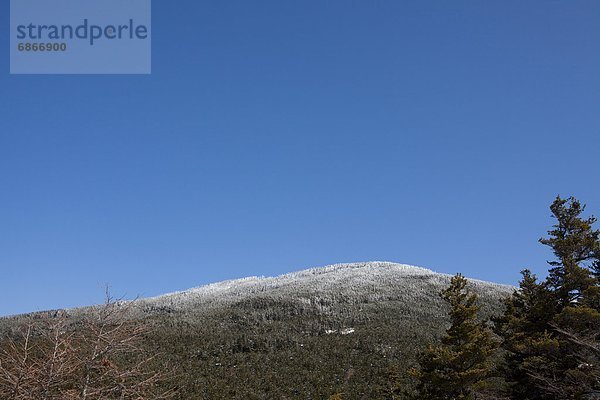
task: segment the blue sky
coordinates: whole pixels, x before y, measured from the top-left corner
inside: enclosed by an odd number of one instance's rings
[[[104,283],[110,283],[116,296],[150,296],[220,280],[251,275],[270,275],[338,262],[389,260],[505,283],[515,283],[524,266],[543,274],[550,253],[536,242],[551,225],[548,206],[556,194],[575,195],[600,215],[597,150],[600,144],[600,1],[361,1],[180,1],[153,1],[153,73],[149,76],[9,76],[8,40],[0,41],[0,264],[0,315],[100,302]],[[8,37],[8,2],[2,3],[0,29]]]

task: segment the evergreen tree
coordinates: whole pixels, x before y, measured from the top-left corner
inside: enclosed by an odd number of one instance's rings
[[[501,374],[509,384],[509,391],[512,399],[534,400],[543,399],[535,385],[531,384],[530,368],[532,364],[549,366],[553,363],[543,355],[556,347],[556,343],[550,335],[548,328],[550,322],[556,313],[552,308],[553,303],[550,299],[550,293],[543,283],[538,283],[536,276],[528,270],[523,270],[519,290],[515,291],[512,296],[505,301],[506,310],[502,317],[493,319],[495,324],[496,333],[503,338],[501,346],[506,352],[504,364],[500,368]]]
[[[553,216],[557,221],[552,230],[548,231],[550,238],[541,238],[540,243],[551,247],[557,259],[548,262],[551,266],[547,282],[555,295],[558,307],[566,307],[580,301],[586,290],[597,284],[597,278],[593,273],[592,268],[597,269],[600,256],[600,230],[593,229],[593,224],[598,220],[593,216],[585,219],[581,217],[586,207],[572,197],[564,200],[559,195],[550,207]]]
[[[418,379],[417,391],[419,399],[440,400],[475,399],[476,387],[486,379],[490,371],[489,357],[493,354],[497,346],[492,337],[492,333],[483,322],[478,321],[477,316],[480,307],[477,304],[477,296],[467,290],[467,280],[459,274],[452,278],[450,286],[441,293],[441,297],[450,305],[449,313],[451,324],[440,344],[430,345],[425,353],[419,358],[419,367],[412,370],[411,374]]]
[[[557,259],[548,262],[551,266],[547,279],[540,283],[528,271],[524,272],[520,290],[507,300],[505,314],[496,320],[497,331],[503,338],[502,348],[507,349],[504,376],[511,386],[511,398],[522,400],[554,399],[559,400],[592,398],[600,393],[598,357],[598,341],[600,337],[600,290],[597,272],[600,253],[600,231],[593,229],[595,217],[581,218],[586,207],[574,198],[563,199],[558,196],[550,208],[557,222],[548,233],[550,237],[540,239],[541,243],[552,248]]]
[[[600,257],[600,230],[593,229],[593,225],[597,221],[595,217],[581,218],[586,207],[574,198],[562,199],[558,196],[550,208],[557,222],[548,233],[550,237],[546,239],[542,238],[540,242],[551,247],[557,259],[549,262],[552,267],[547,280],[547,286],[553,295],[557,313],[550,324],[556,335],[559,348],[556,353],[558,368],[544,374],[532,373],[545,395],[563,399],[570,398],[577,399],[595,395],[600,397],[600,382],[597,378],[600,367],[596,361],[598,354],[590,349],[598,348],[600,337],[600,282],[596,273]],[[590,346],[581,345],[585,337]],[[572,338],[580,338],[579,342]]]

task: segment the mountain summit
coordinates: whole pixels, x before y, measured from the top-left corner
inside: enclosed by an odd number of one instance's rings
[[[197,312],[214,307],[222,306],[254,298],[265,298],[295,300],[302,304],[310,304],[316,298],[325,298],[333,304],[343,297],[345,302],[366,304],[393,299],[402,300],[406,303],[427,304],[432,302],[438,303],[437,294],[449,281],[452,276],[434,272],[429,269],[398,263],[374,261],[373,262],[345,263],[307,269],[274,277],[259,277],[255,276],[239,279],[219,282],[179,292],[138,300],[140,306],[148,311],[154,307],[180,312],[190,311]],[[512,291],[513,287],[476,280],[470,280],[473,287],[485,294],[503,296]]]

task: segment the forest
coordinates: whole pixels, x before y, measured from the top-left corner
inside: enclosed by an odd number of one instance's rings
[[[342,264],[270,278],[251,278],[220,283],[160,297],[127,301],[112,298],[108,290],[104,305],[77,309],[49,311],[0,319],[0,399],[28,400],[173,399],[397,399],[452,400],[498,399],[535,400],[600,400],[600,231],[580,200],[558,197],[549,206],[553,217],[549,231],[538,241],[553,251],[546,277],[540,278],[525,269],[517,288],[437,273],[426,269],[384,262]]]

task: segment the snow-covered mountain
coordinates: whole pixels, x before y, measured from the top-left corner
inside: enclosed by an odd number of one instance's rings
[[[255,297],[267,297],[273,299],[295,299],[301,304],[309,304],[321,302],[334,304],[336,299],[344,299],[344,303],[364,304],[393,299],[402,299],[405,303],[426,302],[439,302],[437,294],[449,281],[452,276],[435,272],[425,268],[389,262],[363,262],[357,263],[338,264],[322,267],[318,267],[273,277],[252,277],[215,283],[179,292],[138,300],[139,307],[147,311],[154,308],[179,312],[187,310],[199,311],[231,304]],[[514,287],[477,280],[470,280],[472,288],[486,297],[502,297],[512,292]]]
[[[404,371],[414,364],[416,354],[441,334],[448,324],[447,307],[438,294],[449,283],[451,276],[437,273],[424,268],[386,262],[366,262],[349,264],[339,264],[272,277],[253,277],[221,282],[161,296],[136,300],[128,309],[132,318],[144,319],[153,328],[147,342],[161,355],[156,361],[173,372],[173,380],[181,399],[326,399],[333,393],[345,392],[344,399],[382,399],[389,370]],[[470,279],[470,288],[478,294],[483,319],[502,312],[502,299],[514,291],[513,287]],[[75,317],[81,313],[91,312],[94,307],[60,312]],[[0,321],[0,328],[19,320],[19,317]],[[38,317],[58,315],[56,312],[38,313]]]

